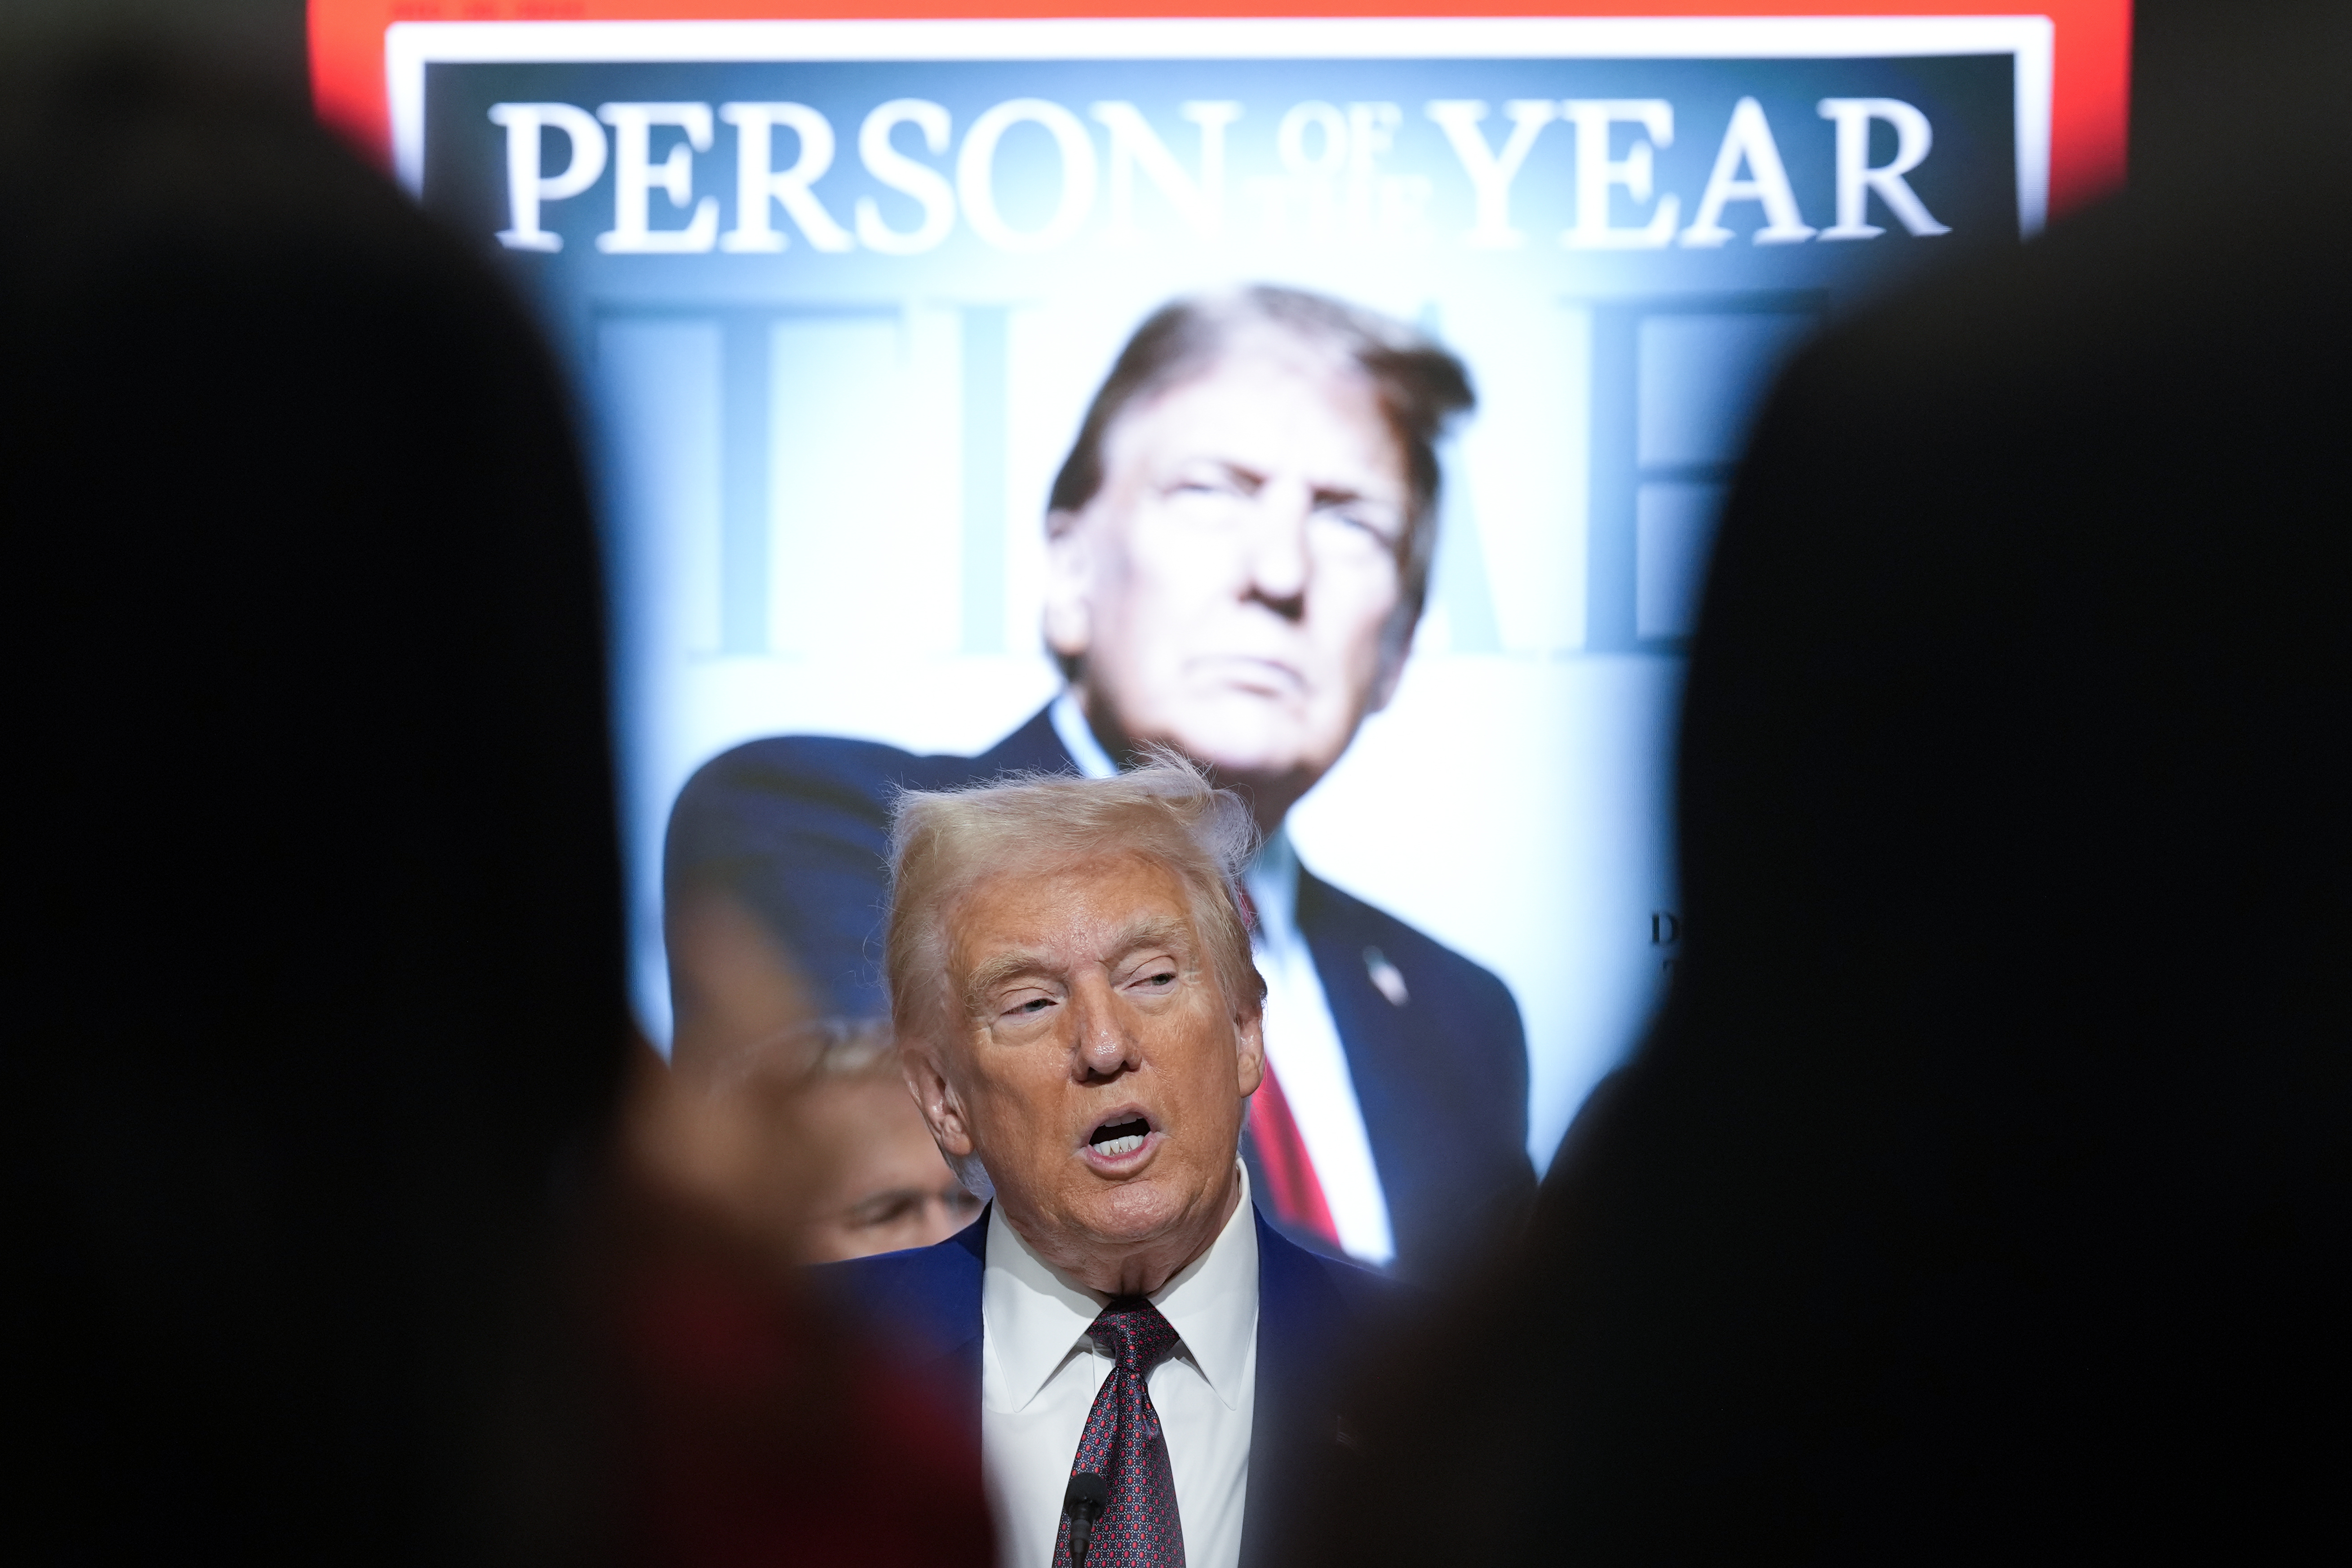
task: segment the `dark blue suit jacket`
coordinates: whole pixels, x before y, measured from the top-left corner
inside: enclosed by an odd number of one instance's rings
[[[1485,1245],[1514,1236],[1532,1205],[1536,1181],[1527,1152],[1528,1068],[1521,1020],[1509,991],[1494,974],[1402,922],[1302,870],[1297,915],[1345,1049],[1391,1216],[1400,1277],[1432,1282],[1449,1279]],[[1002,743],[980,756],[918,756],[876,742],[788,736],[746,743],[706,763],[683,790],[672,814],[665,858],[668,907],[693,887],[723,888],[761,918],[801,963],[830,1011],[849,1017],[886,1014],[877,951],[885,910],[888,805],[898,788],[948,789],[1016,772],[1070,773],[1076,767],[1042,710]],[[1406,1001],[1393,1003],[1371,980],[1373,954],[1404,976]]]
[[[1349,1424],[1342,1404],[1346,1364],[1355,1351],[1393,1331],[1408,1303],[1402,1287],[1364,1268],[1313,1254],[1286,1240],[1257,1214],[1260,1290],[1256,1377],[1241,1568],[1272,1568],[1281,1534],[1294,1524],[1282,1509],[1331,1457]],[[893,1354],[912,1357],[912,1371],[943,1394],[947,1409],[969,1415],[971,1452],[978,1453],[982,1391],[982,1281],[989,1215],[937,1246],[815,1268],[811,1273],[852,1321],[886,1337]]]

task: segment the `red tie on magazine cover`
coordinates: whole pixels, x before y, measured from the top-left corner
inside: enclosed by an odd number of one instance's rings
[[[1270,1063],[1248,1109],[1247,1128],[1258,1153],[1266,1190],[1264,1195],[1277,1224],[1296,1235],[1310,1236],[1338,1251],[1339,1244],[1337,1228],[1302,1135]]]

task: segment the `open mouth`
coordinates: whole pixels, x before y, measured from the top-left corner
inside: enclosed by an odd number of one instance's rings
[[[1148,1121],[1139,1117],[1104,1123],[1090,1134],[1089,1144],[1097,1154],[1114,1159],[1131,1153],[1141,1147],[1152,1131]]]

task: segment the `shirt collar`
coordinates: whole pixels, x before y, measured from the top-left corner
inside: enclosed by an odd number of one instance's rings
[[[1009,1226],[1001,1205],[992,1205],[982,1288],[984,1349],[1003,1375],[1014,1409],[1024,1408],[1076,1348],[1100,1308],[1094,1297],[1041,1260]]]
[[[1260,940],[1270,945],[1284,945],[1297,933],[1297,905],[1300,867],[1286,825],[1278,826],[1267,837],[1244,876],[1244,883],[1255,906]]]
[[[1009,1225],[1000,1205],[992,1207],[983,1283],[983,1322],[988,1352],[993,1358],[1017,1408],[1024,1408],[1082,1344],[1102,1304],[1099,1299],[1039,1258]],[[1254,1207],[1245,1167],[1240,1170],[1241,1196],[1234,1213],[1211,1246],[1150,1298],[1178,1333],[1187,1354],[1227,1408],[1236,1408],[1257,1328],[1258,1262]]]
[[[1118,777],[1120,771],[1092,730],[1074,693],[1066,688],[1055,699],[1048,710],[1050,723],[1084,777],[1104,779]]]
[[[1185,1350],[1228,1410],[1236,1408],[1257,1329],[1259,1274],[1255,1212],[1246,1168],[1239,1167],[1240,1196],[1234,1211],[1212,1246],[1150,1298],[1181,1336]]]

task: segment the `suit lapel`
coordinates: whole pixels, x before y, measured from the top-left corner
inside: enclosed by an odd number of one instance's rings
[[[1389,1204],[1392,1231],[1400,1257],[1408,1252],[1410,1195],[1425,1190],[1440,1173],[1427,1168],[1436,1152],[1429,1144],[1426,1108],[1417,1085],[1429,1065],[1425,1053],[1415,1051],[1407,1010],[1391,1002],[1372,985],[1364,952],[1369,933],[1353,928],[1344,897],[1301,868],[1297,921],[1313,958],[1348,1065],[1381,1187]]]
[[[1037,711],[1023,725],[987,752],[970,760],[975,778],[987,779],[1009,773],[1069,773],[1076,772],[1076,764],[1053,728],[1050,705]]]
[[[976,1221],[952,1239],[971,1260],[969,1266],[960,1266],[952,1318],[961,1331],[940,1362],[940,1373],[957,1408],[971,1410],[973,1451],[978,1452],[979,1423],[983,1377],[982,1352],[983,1331],[982,1291],[988,1227],[993,1203],[986,1205]]]
[[[1294,1522],[1287,1515],[1297,1502],[1298,1460],[1335,1440],[1337,1418],[1329,1384],[1337,1336],[1346,1317],[1345,1306],[1318,1259],[1272,1229],[1254,1205],[1260,1268],[1256,1373],[1241,1562],[1242,1568],[1271,1568],[1283,1534]]]
[[[973,1454],[978,1453],[982,1379],[982,1289],[989,1212],[985,1207],[979,1219],[951,1238],[912,1257],[919,1260],[897,1280],[894,1289],[873,1301],[875,1318],[892,1324],[903,1348],[912,1348],[911,1363],[918,1377],[935,1390],[944,1408],[968,1418]]]

